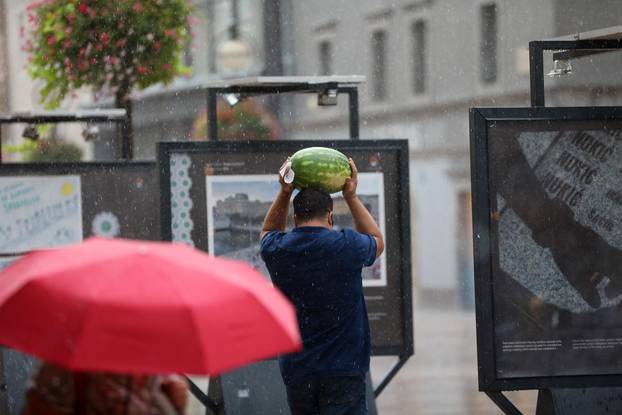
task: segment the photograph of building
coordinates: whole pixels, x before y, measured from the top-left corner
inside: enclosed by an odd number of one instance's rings
[[[247,261],[268,276],[267,270],[259,255],[259,237],[265,216],[278,191],[279,185],[274,179],[274,175],[231,175],[227,176],[206,176],[209,251],[215,255]],[[384,232],[384,186],[382,173],[359,173],[358,196]],[[363,286],[386,286],[386,258],[383,254],[372,267],[363,268]],[[333,209],[334,229],[353,228],[353,223],[347,204],[338,192],[333,197]],[[288,231],[293,225],[293,207],[290,207],[288,219]]]

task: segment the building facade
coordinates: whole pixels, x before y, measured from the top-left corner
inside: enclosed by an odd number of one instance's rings
[[[605,1],[597,7],[578,0],[527,0],[518,2],[509,0],[401,0],[390,2],[375,0],[345,0],[338,2],[320,0],[312,2],[295,2],[293,13],[295,29],[296,66],[298,75],[361,74],[368,78],[361,90],[361,138],[405,138],[409,140],[414,282],[421,299],[442,299],[467,305],[472,303],[473,274],[472,270],[468,109],[475,106],[529,106],[529,42],[617,25],[622,5],[615,1]],[[620,56],[604,56],[573,63],[576,69],[572,77],[546,81],[548,105],[611,105],[621,102],[617,92],[622,81],[611,68],[620,63]],[[288,129],[292,138],[324,137],[329,138],[347,138],[347,104],[332,108],[318,107],[308,100],[297,100],[296,111],[298,118]],[[553,65],[549,54],[545,67],[547,71]]]
[[[6,21],[6,16],[4,11],[5,7],[4,0],[0,0],[0,112],[6,112],[8,108],[8,86],[9,82],[8,59],[7,50]]]

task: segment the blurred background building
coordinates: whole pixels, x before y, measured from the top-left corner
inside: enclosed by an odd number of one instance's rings
[[[475,106],[529,106],[529,67],[528,42],[618,25],[622,4],[613,0],[600,2],[598,6],[577,0],[532,0],[520,1],[406,0],[390,2],[371,0],[346,0],[338,2],[320,0],[312,2],[296,2],[293,11],[297,73],[324,75],[357,73],[368,76],[361,95],[361,136],[365,138],[408,138],[410,142],[415,285],[419,300],[468,306],[472,303],[472,272],[468,108]],[[573,63],[575,70],[571,76],[547,81],[547,98],[549,106],[602,105],[619,101],[618,94],[622,79],[611,69],[621,63],[620,56],[601,56],[591,61]],[[347,105],[332,108],[318,107],[310,100],[297,100],[296,121],[287,131],[290,137],[347,137]],[[550,56],[544,61],[548,72],[553,63]]]
[[[9,73],[8,68],[7,43],[6,33],[4,30],[0,29],[0,112],[4,112],[8,110],[8,85],[9,81],[8,74]],[[4,3],[0,0],[0,28],[5,27],[6,27],[5,19],[6,15],[4,8]]]
[[[427,352],[434,354],[432,365],[420,370],[407,365],[404,371],[410,370],[383,394],[389,399],[405,399],[416,406],[426,404],[414,390],[398,395],[412,380],[442,401],[438,390],[449,388],[457,396],[477,396],[473,307],[473,274],[471,240],[468,108],[475,106],[529,106],[529,69],[528,42],[597,29],[621,24],[622,4],[619,0],[601,0],[596,3],[577,0],[396,0],[389,2],[378,0],[195,0],[198,20],[193,41],[188,44],[185,60],[193,69],[193,76],[179,79],[167,87],[157,86],[133,94],[136,159],[155,158],[155,142],[163,140],[185,140],[193,137],[193,127],[206,108],[205,84],[214,80],[265,75],[366,75],[367,81],[360,90],[361,116],[361,136],[365,139],[402,138],[409,139],[415,300],[416,362],[421,362]],[[26,0],[0,0],[0,112],[38,109],[37,86],[23,69],[27,59],[20,47],[20,26],[24,25]],[[548,106],[595,105],[619,105],[622,81],[617,70],[622,62],[618,54],[604,54],[574,62],[572,75],[545,81]],[[278,120],[280,139],[325,138],[348,138],[347,98],[334,107],[317,107],[315,96],[278,96],[258,102]],[[91,157],[108,160],[115,154],[110,142],[103,138],[93,144],[83,143]],[[491,410],[480,396],[461,400],[465,412],[434,412],[430,413],[483,413]],[[88,91],[70,106],[109,106],[111,101],[93,102]],[[20,140],[19,131],[3,128],[11,140]],[[387,400],[384,408],[411,408],[403,402],[394,405]],[[551,54],[545,54],[545,71],[553,67]],[[433,382],[453,375],[451,385]],[[445,343],[447,349],[431,346],[437,340]],[[441,314],[429,314],[433,309],[443,309]]]

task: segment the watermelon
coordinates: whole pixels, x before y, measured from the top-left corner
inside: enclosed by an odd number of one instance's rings
[[[317,188],[330,193],[334,193],[342,190],[345,180],[350,177],[351,171],[347,157],[342,153],[336,150],[324,147],[310,147],[301,150],[293,154],[290,159],[291,165],[291,169],[294,174],[293,184],[296,188],[301,189],[309,187]]]

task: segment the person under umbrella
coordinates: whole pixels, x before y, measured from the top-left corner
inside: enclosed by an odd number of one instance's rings
[[[159,375],[169,373],[216,375],[268,357],[300,350],[301,340],[294,308],[279,290],[246,263],[211,256],[185,245],[157,242],[91,238],[80,244],[31,252],[0,272],[0,345],[40,357],[45,363],[34,381],[25,410],[32,414],[183,414],[185,387],[179,378]],[[48,412],[36,408],[50,402]],[[99,409],[108,404],[109,409]]]
[[[28,390],[22,415],[95,415],[99,414],[114,415],[184,415],[188,397],[188,387],[184,377],[177,375],[130,375],[101,372],[88,372],[70,371],[60,366],[44,362],[33,379],[32,384]]]

